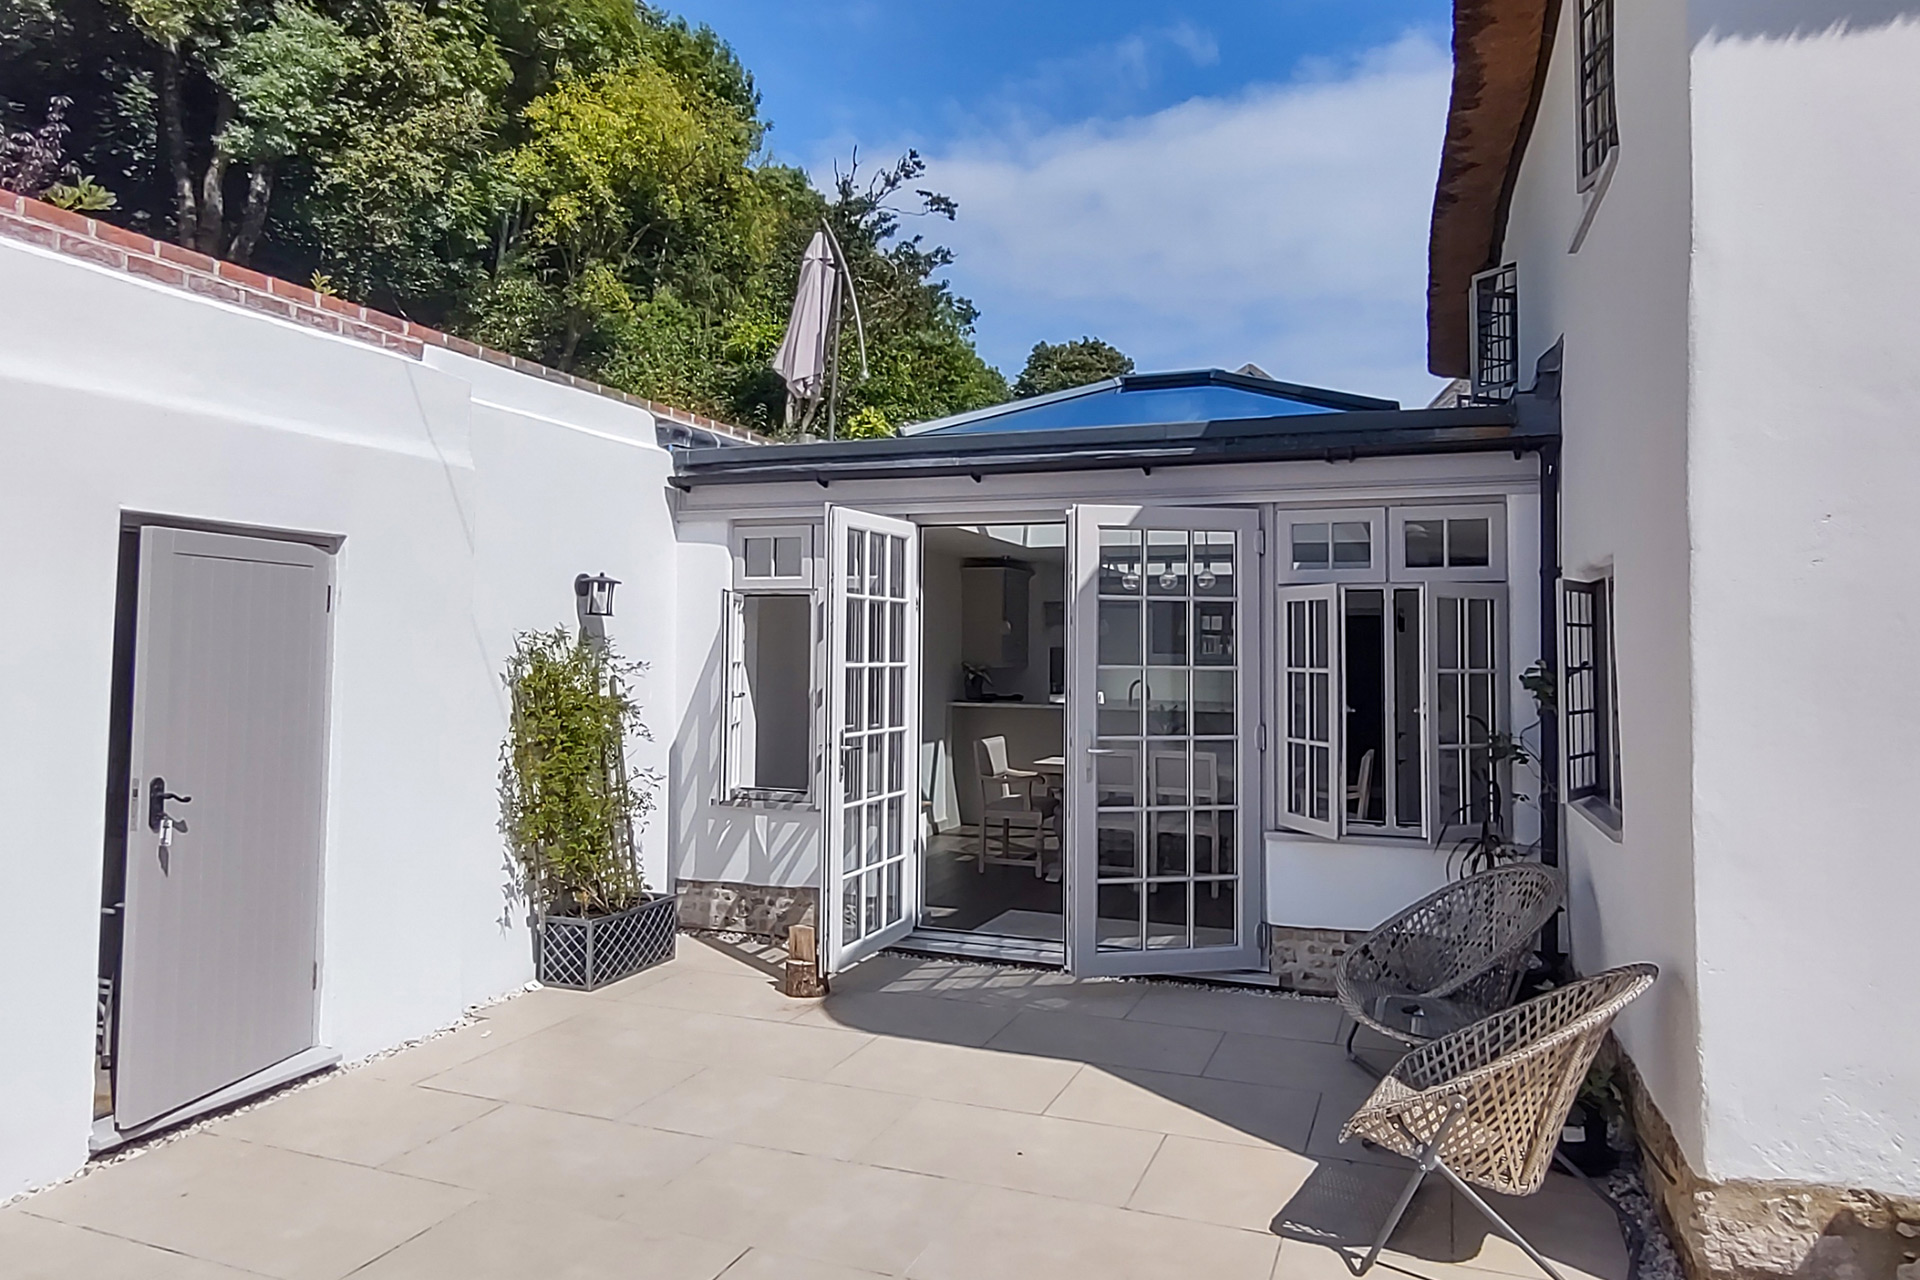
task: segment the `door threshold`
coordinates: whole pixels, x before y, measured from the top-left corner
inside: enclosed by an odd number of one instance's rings
[[[325,1046],[315,1046],[172,1111],[125,1129],[118,1128],[110,1115],[95,1121],[89,1140],[89,1154],[98,1155],[130,1142],[223,1108],[232,1106],[305,1076],[330,1068],[341,1061],[341,1053]]]
[[[914,931],[893,945],[892,950],[914,954],[963,957],[1064,968],[1066,959],[1064,942],[967,933],[956,931],[922,929]]]

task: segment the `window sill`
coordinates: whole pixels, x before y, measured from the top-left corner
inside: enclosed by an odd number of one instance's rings
[[[817,807],[808,795],[800,793],[778,794],[759,794],[738,793],[715,800],[715,806],[725,808],[790,812],[817,812]]]
[[[1582,247],[1595,218],[1600,204],[1610,186],[1617,166],[1619,147],[1615,145],[1600,166],[1581,188],[1584,200],[1582,215],[1568,249],[1569,254],[1577,254]]]
[[[1583,797],[1570,802],[1568,808],[1579,813],[1617,845],[1623,838],[1623,815],[1608,802],[1597,797]]]

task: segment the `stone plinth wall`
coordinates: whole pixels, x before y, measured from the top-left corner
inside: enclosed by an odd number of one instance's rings
[[[1694,1173],[1665,1119],[1651,1101],[1630,1060],[1620,1054],[1617,1066],[1627,1095],[1649,1190],[1691,1280],[1920,1280],[1920,1200],[1849,1189],[1777,1182],[1738,1181],[1716,1184]]]
[[[784,945],[790,928],[799,924],[816,925],[817,890],[811,887],[780,887],[683,880],[678,882],[680,926],[685,929],[729,931],[770,938]]]
[[[1335,989],[1335,972],[1341,959],[1350,948],[1367,935],[1362,931],[1271,925],[1271,969],[1280,979],[1281,989],[1315,995],[1332,995]]]

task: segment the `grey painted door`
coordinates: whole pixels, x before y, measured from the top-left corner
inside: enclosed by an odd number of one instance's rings
[[[126,916],[118,1013],[115,1119],[121,1130],[144,1123],[304,1051],[314,1044],[323,827],[330,556],[318,548],[282,541],[152,527],[142,530],[135,666],[131,796],[128,808]]]

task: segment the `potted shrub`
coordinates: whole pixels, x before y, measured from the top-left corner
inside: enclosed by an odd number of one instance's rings
[[[518,635],[505,678],[511,700],[511,726],[502,750],[501,827],[511,853],[517,889],[525,895],[532,915],[538,978],[545,984],[590,990],[672,957],[678,916],[675,895],[653,895],[643,881],[635,836],[654,807],[658,775],[627,767],[624,747],[628,736],[650,737],[627,687],[644,666],[620,659],[605,640],[552,631]]]

